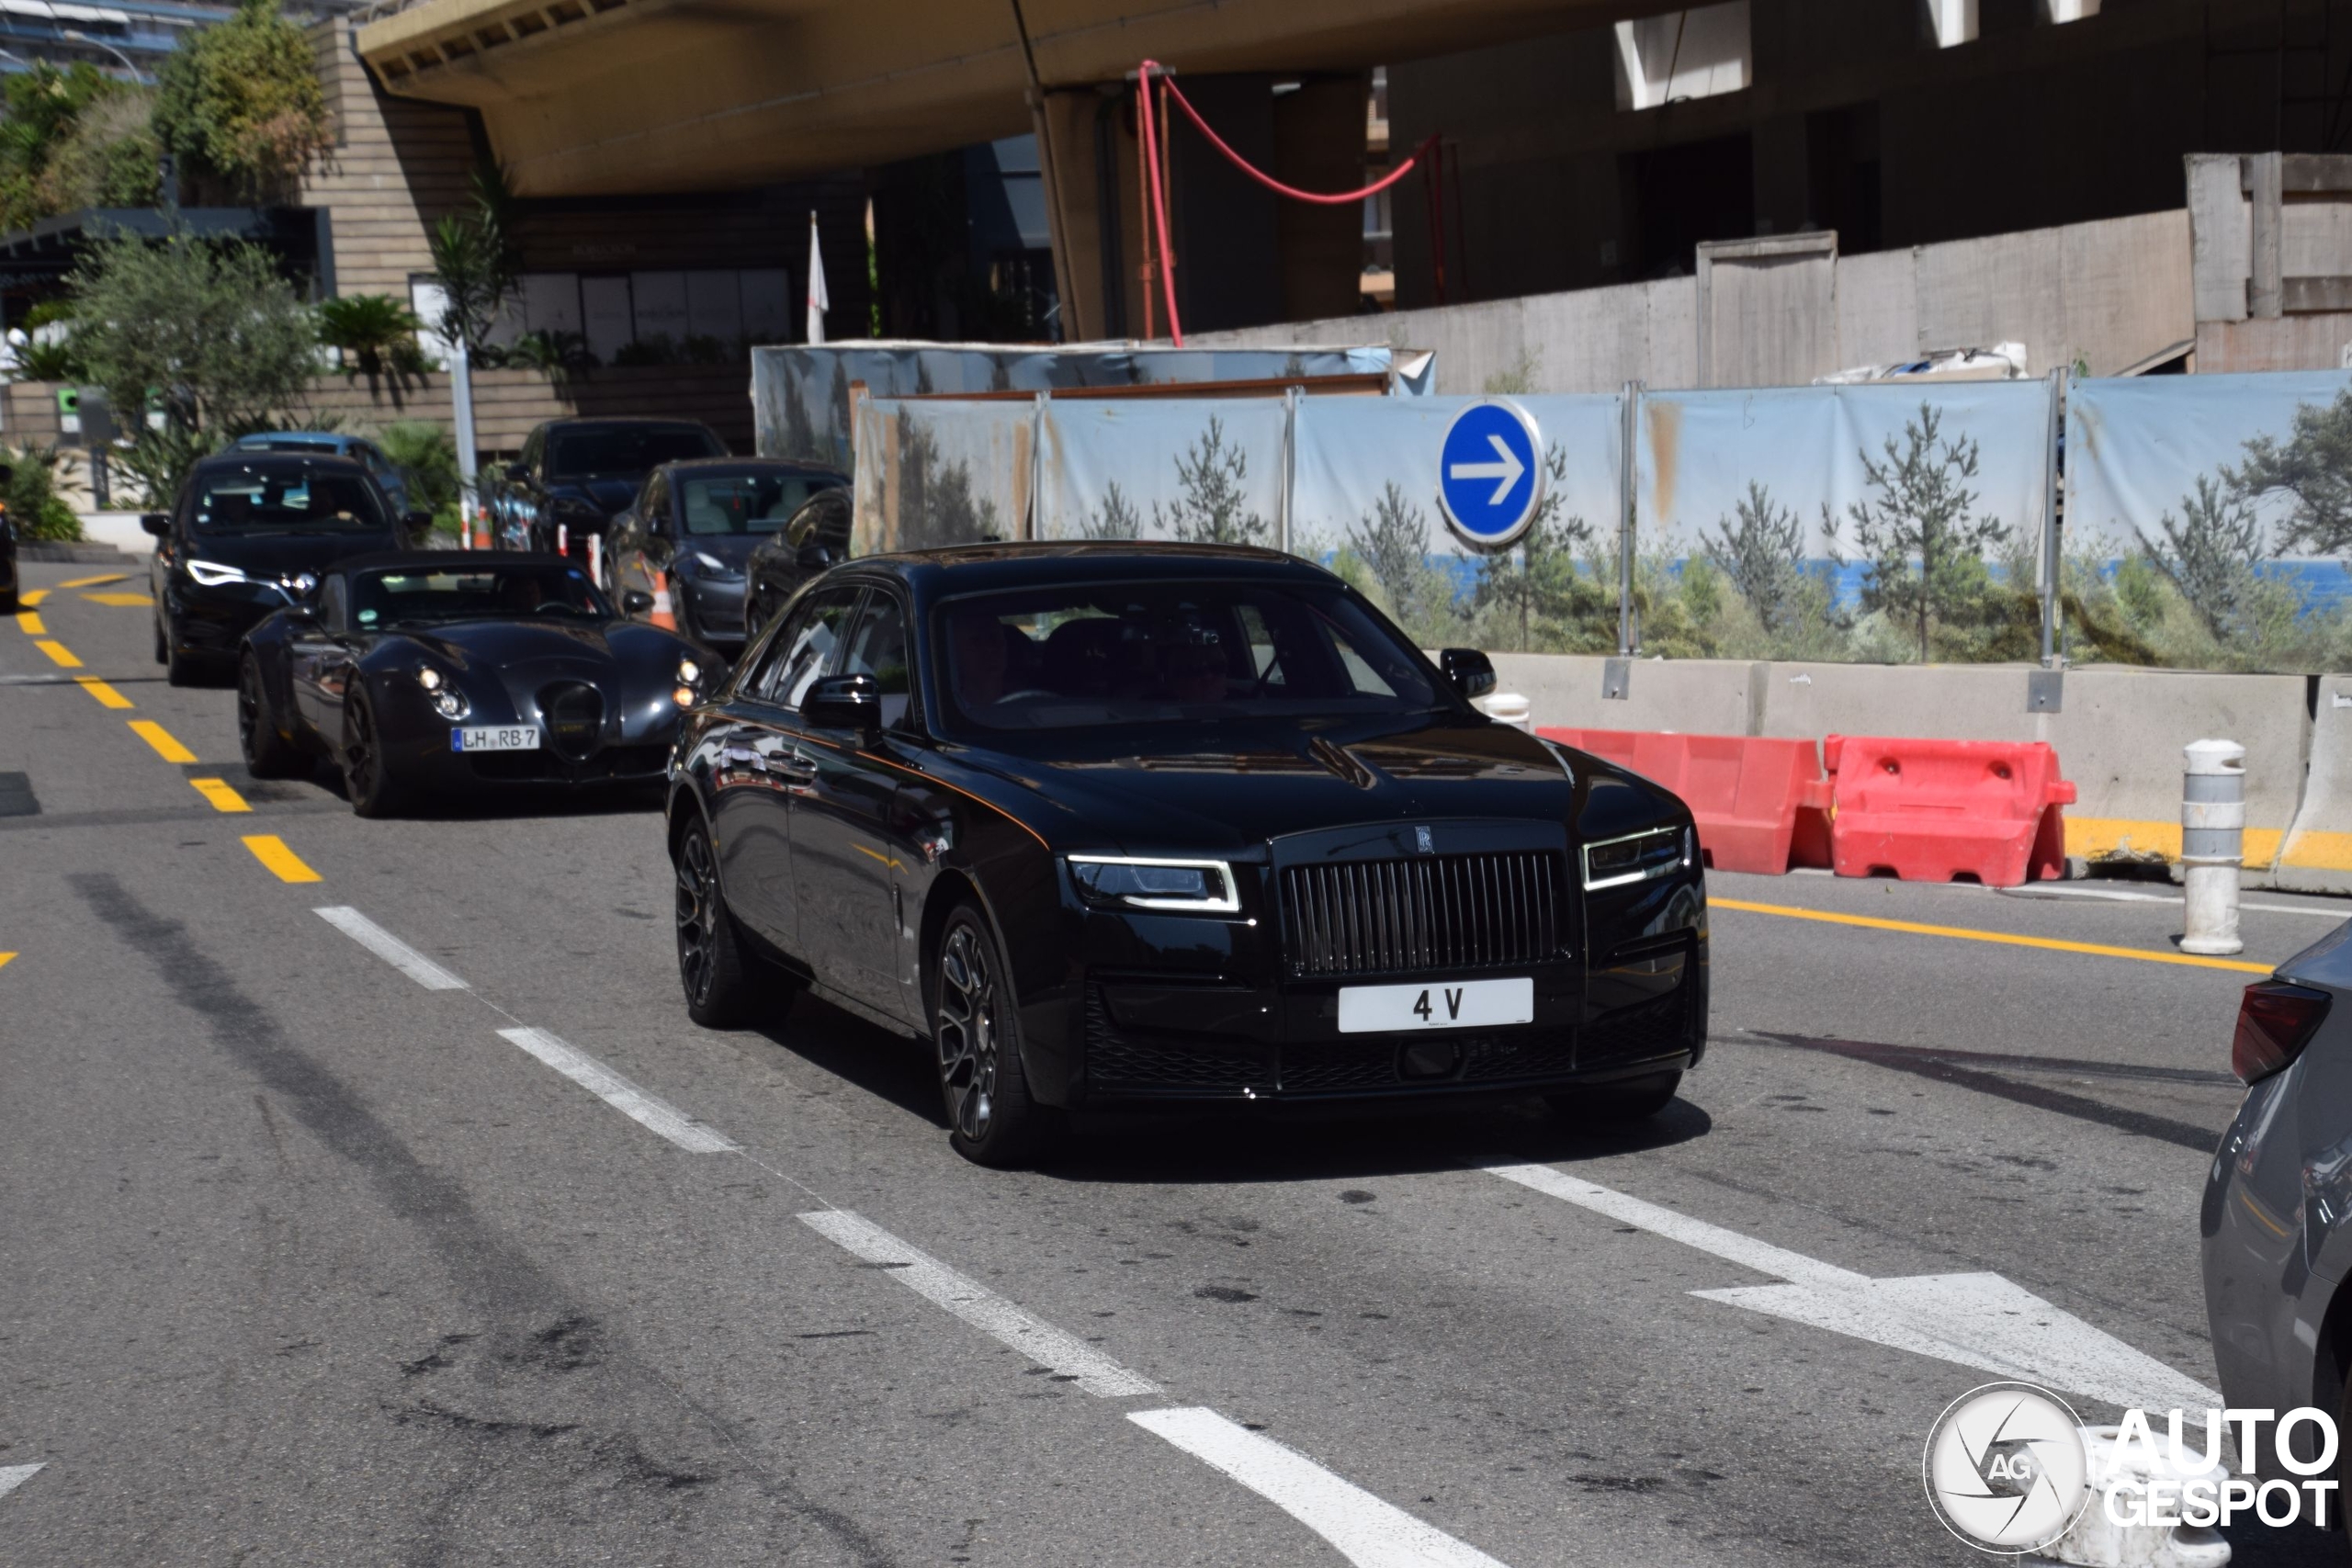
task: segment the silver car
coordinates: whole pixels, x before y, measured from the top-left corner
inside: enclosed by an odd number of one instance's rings
[[[2201,1212],[2202,1265],[2212,1347],[2227,1404],[2279,1411],[2311,1405],[2332,1414],[2342,1430],[2347,1416],[2347,1371],[2352,1371],[2352,1293],[2342,1289],[2352,1258],[2352,923],[2347,923],[2245,990],[2233,1045],[2232,1068],[2250,1088],[2211,1164]],[[2316,1434],[2308,1423],[2298,1430],[2306,1461],[2317,1458]],[[2337,1478],[2352,1481],[2352,1464],[2339,1452]],[[2268,1442],[2256,1448],[2275,1466]]]

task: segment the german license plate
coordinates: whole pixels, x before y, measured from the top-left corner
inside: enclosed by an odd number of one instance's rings
[[[1339,993],[1339,1030],[1342,1032],[1397,1032],[1464,1027],[1489,1027],[1532,1022],[1532,978],[1514,978],[1344,987]]]
[[[456,727],[451,729],[451,750],[456,752],[537,750],[541,746],[540,734],[537,726],[510,726]]]

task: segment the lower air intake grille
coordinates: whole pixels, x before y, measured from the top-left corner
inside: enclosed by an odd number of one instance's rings
[[[1512,852],[1295,865],[1283,871],[1288,964],[1294,976],[1307,976],[1491,968],[1541,962],[1557,953],[1561,930],[1561,857],[1554,852]]]
[[[1099,988],[1089,987],[1086,1023],[1088,1077],[1095,1086],[1107,1090],[1239,1095],[1244,1089],[1264,1086],[1268,1080],[1263,1053],[1253,1047],[1238,1048],[1228,1041],[1193,1041],[1180,1037],[1143,1038],[1121,1030],[1112,1020]]]

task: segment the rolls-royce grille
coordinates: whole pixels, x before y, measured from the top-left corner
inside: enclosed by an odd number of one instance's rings
[[[1561,858],[1555,852],[1514,852],[1295,865],[1284,869],[1283,881],[1287,911],[1287,961],[1294,976],[1316,976],[1439,970],[1460,971],[1531,964],[1556,953],[1561,935]]]
[[[560,757],[571,762],[584,761],[596,751],[601,740],[605,707],[603,696],[594,686],[576,682],[560,682],[542,688],[539,694],[540,708],[548,728],[548,747]]]

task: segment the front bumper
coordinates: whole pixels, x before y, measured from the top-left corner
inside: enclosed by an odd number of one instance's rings
[[[232,583],[215,587],[175,583],[168,592],[166,619],[173,650],[185,655],[235,657],[245,636],[263,620],[285,605],[286,598],[273,588],[258,583]]]
[[[379,711],[387,728],[387,760],[403,784],[450,795],[506,786],[578,788],[652,784],[667,779],[669,759],[684,713],[662,693],[630,708],[607,706],[592,735],[562,736],[535,693],[518,701],[493,702],[473,691],[473,710],[456,722],[432,712],[420,692],[411,694],[393,681],[390,694],[379,689]],[[541,746],[528,750],[458,752],[452,749],[451,732],[458,728],[529,724],[540,730]]]

